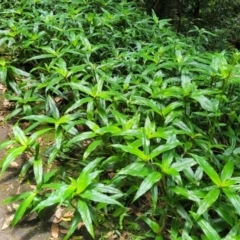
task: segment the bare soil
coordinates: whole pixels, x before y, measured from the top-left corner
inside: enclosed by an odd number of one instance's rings
[[[20,183],[18,177],[19,173],[22,163],[23,159],[20,158],[13,162],[15,163],[10,167],[9,167],[4,176],[0,178],[0,239],[7,240],[47,240],[54,239],[51,236],[51,230],[50,232],[51,224],[50,219],[45,221],[40,221],[37,217],[33,215],[23,221],[13,228],[10,227],[10,222],[13,217],[15,209],[17,208],[17,204],[12,204],[4,205],[3,200],[15,194],[31,189],[30,185],[26,183]],[[2,90],[0,87],[0,143],[6,139],[7,139],[12,129],[10,124],[6,124],[2,122],[3,118],[7,113],[7,109],[5,109],[4,102],[5,101],[2,94]],[[0,153],[0,161],[4,158],[5,150],[1,150]]]

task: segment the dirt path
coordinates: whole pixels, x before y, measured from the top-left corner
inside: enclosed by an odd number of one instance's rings
[[[18,180],[19,169],[21,165],[21,159],[15,160],[14,163],[11,167],[10,166],[2,178],[0,178],[0,239],[5,240],[46,240],[53,239],[50,234],[51,222],[46,221],[44,222],[40,221],[35,217],[33,216],[25,220],[13,228],[9,227],[10,222],[13,217],[14,212],[17,205],[15,204],[3,205],[3,200],[15,194],[30,188],[28,184],[21,184]],[[0,143],[6,139],[11,131],[11,126],[7,124],[4,124],[1,122],[5,114],[3,103],[5,103],[1,93],[1,88],[0,90]],[[0,151],[0,161],[4,158],[4,151]]]

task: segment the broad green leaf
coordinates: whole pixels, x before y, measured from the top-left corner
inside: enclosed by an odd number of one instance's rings
[[[145,223],[151,228],[153,232],[157,234],[159,233],[161,228],[160,227],[158,223],[145,216],[141,216],[140,219],[144,220]]]
[[[139,177],[143,177],[147,176],[150,172],[150,169],[146,168],[145,165],[146,165],[145,162],[144,162],[137,161],[133,163],[120,170],[118,173],[118,175],[127,175]],[[141,169],[141,171],[138,170]]]
[[[225,164],[225,165],[221,173],[221,178],[222,182],[223,182],[230,179],[232,176],[234,169],[234,162],[230,160]]]
[[[174,162],[171,167],[178,171],[179,172],[185,169],[193,166],[196,165],[196,161],[195,163],[194,159],[190,158],[185,158],[181,159],[181,161]]]
[[[92,49],[91,44],[87,38],[83,36],[80,36],[80,38],[83,44],[86,49],[86,50],[90,51]]]
[[[200,202],[199,207],[197,211],[197,213],[199,216],[203,214],[206,210],[210,208],[214,202],[218,199],[220,192],[221,191],[217,188],[216,188],[214,189],[213,189],[206,195],[204,199]]]
[[[27,191],[29,192],[26,192],[19,194],[13,196],[6,199],[1,203],[6,204],[7,204],[18,201],[22,199],[25,199],[31,195],[32,191],[31,192]]]
[[[90,185],[89,190],[92,190],[93,189],[99,192],[104,193],[117,194],[121,195],[123,193],[118,189],[109,185],[105,185],[101,183],[94,183],[96,184],[91,184],[91,187]]]
[[[67,84],[74,90],[78,90],[92,97],[94,97],[93,93],[91,89],[91,87],[88,87],[83,85],[79,83],[76,83],[72,82]]]
[[[182,143],[178,141],[174,141],[176,142],[166,143],[162,145],[161,145],[153,150],[150,155],[151,160],[152,159],[162,153],[168,151],[177,147],[178,146],[182,145]]]
[[[173,219],[172,223],[171,223],[170,238],[171,239],[177,239],[178,234],[180,229],[180,220],[176,219]]]
[[[43,177],[43,173],[42,160],[40,159],[36,159],[38,160],[34,160],[33,164],[34,174],[36,181],[38,187],[42,182]]]
[[[26,61],[38,60],[39,59],[51,58],[56,57],[51,54],[42,54],[40,55],[38,55],[30,58]]]
[[[103,127],[97,130],[96,133],[102,135],[106,133],[117,134],[122,131],[121,130],[119,127],[118,127],[114,125],[110,125],[110,126]]]
[[[160,181],[162,177],[161,173],[155,171],[151,173],[143,180],[143,181],[139,187],[139,188],[133,200],[134,201],[144,194],[156,183]]]
[[[39,203],[32,211],[32,212],[37,210],[41,210],[49,206],[51,206],[55,204],[60,204],[63,202],[73,194],[76,189],[76,187],[71,185],[62,184],[62,186],[60,187],[44,200]]]
[[[12,66],[10,66],[10,68],[15,75],[20,76],[28,77],[31,75],[27,72]]]
[[[229,233],[228,233],[224,239],[225,240],[236,240],[240,239],[240,230],[239,232],[240,227],[240,223],[238,222],[234,225],[236,226],[233,226]]]
[[[15,140],[5,140],[7,141],[2,141],[0,144],[0,150],[6,148],[7,148],[7,147],[12,145],[12,146],[16,143]],[[1,167],[1,163],[0,165]]]
[[[98,158],[91,162],[85,167],[84,168],[80,174],[77,180],[77,189],[76,193],[77,195],[81,193],[86,189],[93,179],[91,179],[90,174],[93,170],[100,162],[102,159],[103,158]]]
[[[113,204],[118,205],[122,207],[123,207],[122,204],[115,200],[113,197],[109,196],[106,195],[99,192],[95,190],[87,190],[82,193],[81,192],[81,197],[87,199],[97,202],[109,204]]]
[[[219,176],[209,163],[202,157],[198,156],[194,154],[191,154],[192,158],[193,157],[203,170],[216,185],[220,187],[222,184],[222,183]]]
[[[92,131],[97,132],[100,128],[97,124],[92,121],[88,120],[84,123],[92,130]]]
[[[16,140],[23,146],[27,147],[28,140],[25,134],[21,128],[15,125],[14,127],[13,125],[13,132]]]
[[[228,207],[230,206],[228,206],[224,203],[219,202],[219,203],[214,204],[213,208],[223,220],[231,226],[233,226],[235,221],[236,221],[236,216],[234,207],[233,210]]]
[[[141,159],[145,161],[148,161],[149,160],[149,156],[146,155],[140,150],[136,147],[134,147],[130,145],[129,146],[118,144],[113,144],[112,147],[119,148],[124,151],[126,152],[137,156]]]
[[[0,177],[1,176],[2,176],[10,164],[20,155],[25,151],[26,147],[25,146],[21,146],[17,148],[15,148],[10,150],[9,154],[2,160],[1,159],[0,166],[2,169]]]
[[[85,160],[91,153],[92,152],[102,143],[102,140],[96,140],[90,143],[90,144],[85,151],[83,156],[83,160]]]
[[[184,196],[186,198],[195,202],[200,202],[200,198],[192,191],[190,191],[184,188],[176,186],[177,187],[171,187],[170,189],[177,194],[180,195]]]
[[[193,93],[191,97],[192,98],[196,100],[196,101],[200,103],[201,107],[205,110],[212,112],[216,112],[218,109],[218,104],[213,102],[213,101],[210,100],[206,97],[202,95],[199,95],[199,93],[195,95]]]
[[[132,137],[141,138],[141,131],[137,129],[135,130],[130,129],[126,130],[122,130],[111,134],[114,136],[128,136]]]
[[[127,116],[119,112],[115,109],[111,110],[111,111],[117,122],[121,124],[123,127],[125,125]]]
[[[87,98],[83,98],[78,100],[71,106],[67,109],[65,113],[68,113],[82,106],[83,104],[93,101],[93,98],[89,97],[85,97]]]
[[[144,153],[147,157],[149,155],[150,147],[150,141],[147,135],[146,130],[144,127],[142,130],[142,142]]]
[[[63,239],[64,240],[69,240],[70,237],[74,232],[77,228],[80,222],[83,220],[79,212],[80,211],[75,211],[74,216],[71,222],[71,224],[69,228],[67,233]]]
[[[208,239],[221,240],[220,236],[218,234],[215,230],[205,219],[201,218],[197,221],[197,222],[201,229],[203,231],[207,238]],[[191,213],[195,219],[195,217],[194,213],[192,213],[191,211]]]
[[[32,202],[34,199],[36,195],[36,192],[28,192],[29,194],[29,196],[24,199],[20,204],[14,215],[14,217],[11,224],[12,226],[16,225],[23,216],[27,209],[31,207]]]
[[[18,108],[16,109],[11,112],[4,118],[4,122],[8,121],[8,120],[17,115],[21,112],[22,112],[22,108]]]
[[[182,102],[174,102],[170,103],[167,107],[165,107],[162,111],[163,116],[167,116],[169,113],[173,112],[173,110],[184,105],[183,104]]]
[[[54,119],[58,120],[60,118],[60,114],[57,106],[55,102],[51,96],[49,94],[46,99],[46,109],[47,115],[53,116]]]
[[[90,211],[87,204],[83,201],[79,199],[78,201],[77,208],[86,227],[91,236],[94,238],[94,234],[92,222]]]
[[[231,190],[231,187],[227,187],[229,188],[223,188],[223,191],[226,195],[229,200],[232,204],[236,210],[236,211],[238,214],[239,216],[240,214],[240,197],[237,192],[236,192],[233,190]]]
[[[4,66],[0,66],[0,80],[5,84],[6,84],[7,74],[7,69],[8,71],[7,67]]]
[[[137,96],[134,97],[135,101],[132,102],[133,104],[146,106],[150,107],[153,111],[161,115],[162,115],[162,110],[159,105],[155,102],[146,98],[141,97]]]
[[[96,133],[92,132],[82,132],[84,133],[80,133],[76,136],[69,140],[70,141],[66,144],[70,146],[73,144],[81,143],[83,141],[87,139],[90,139],[96,136]]]

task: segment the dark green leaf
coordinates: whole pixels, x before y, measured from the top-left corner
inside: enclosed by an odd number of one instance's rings
[[[133,200],[134,202],[137,199],[149,190],[155,183],[159,182],[162,177],[161,173],[157,172],[153,171],[155,172],[152,172],[144,179],[139,188]]]
[[[201,215],[212,206],[213,203],[218,199],[220,192],[221,191],[217,188],[213,189],[206,195],[204,199],[200,202],[199,207],[197,211],[197,214],[200,216]]]

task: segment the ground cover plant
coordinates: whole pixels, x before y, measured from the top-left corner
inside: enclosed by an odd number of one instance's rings
[[[29,158],[22,168],[20,177],[26,177],[33,172],[36,189],[7,199],[5,203],[21,200],[12,222],[13,226],[19,222],[26,213],[37,212],[40,216],[49,207],[65,206],[73,209],[70,226],[64,239],[69,239],[82,222],[91,236],[95,236],[95,230],[107,224],[122,238],[130,239],[237,239],[240,235],[239,218],[240,214],[239,177],[240,166],[239,125],[239,110],[240,52],[206,52],[200,38],[187,38],[176,33],[172,30],[168,20],[159,20],[154,13],[148,16],[135,1],[71,0],[48,1],[44,0],[34,1],[4,1],[1,7],[0,45],[1,49],[0,66],[0,80],[8,89],[6,96],[15,106],[6,119],[17,119],[13,129],[12,138],[2,143],[0,148],[9,148],[5,158],[0,163],[2,176],[17,156],[24,154]],[[45,150],[40,141],[48,133],[52,133],[53,143]]]

